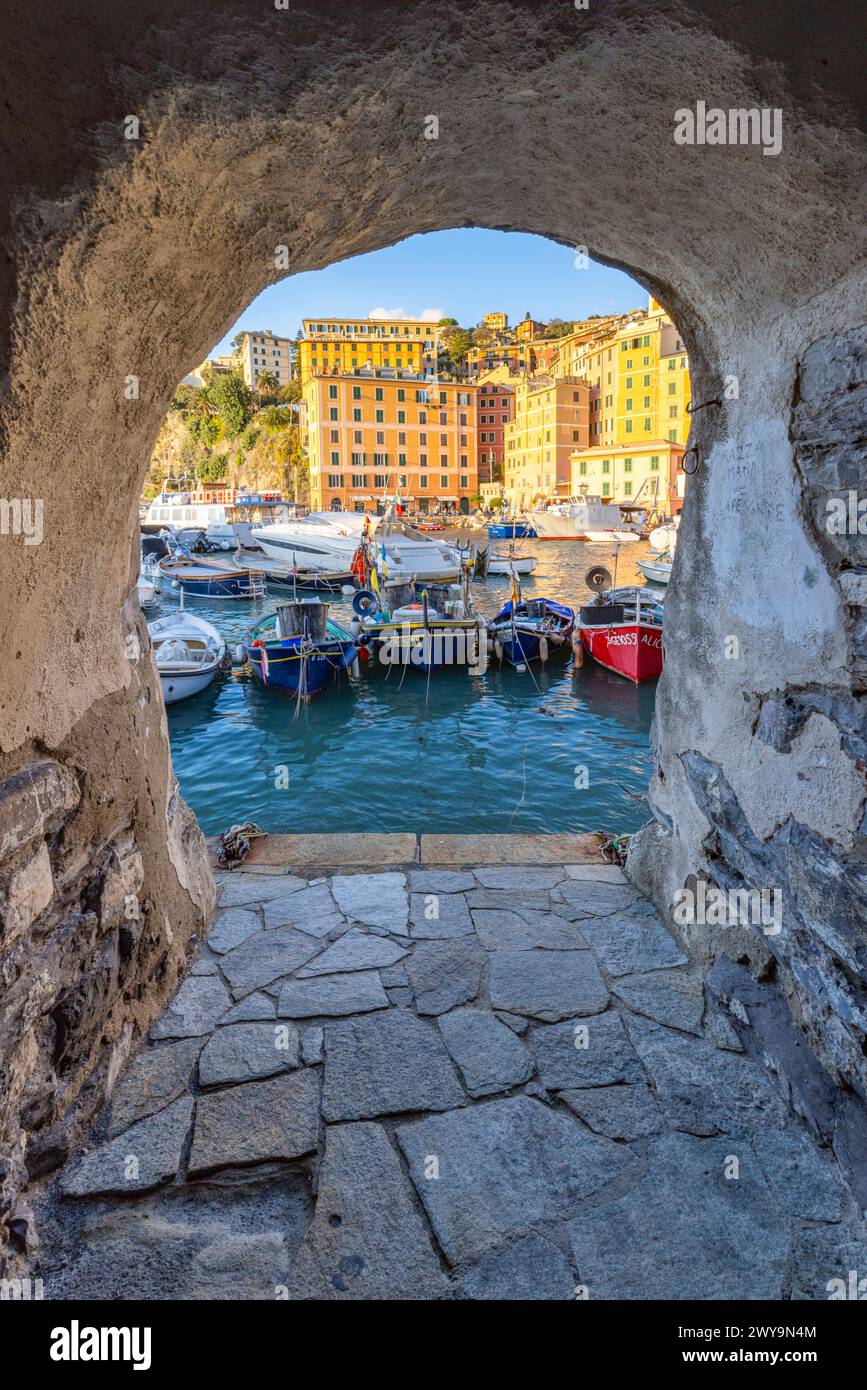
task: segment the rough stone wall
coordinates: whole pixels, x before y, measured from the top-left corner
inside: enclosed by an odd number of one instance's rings
[[[210,902],[202,847],[175,794],[154,672],[148,659],[130,659],[137,495],[170,392],[261,289],[280,278],[275,249],[299,272],[427,230],[470,224],[541,232],[630,269],[675,315],[690,352],[695,402],[719,397],[724,376],[738,376],[740,398],[696,415],[693,440],[703,456],[685,506],[658,707],[654,823],[636,844],[630,868],[664,908],[695,873],[785,886],[791,926],[772,947],[757,933],[690,940],[709,960],[733,954],[776,979],[835,1079],[863,1087],[862,947],[863,785],[863,554],[834,552],[811,505],[846,479],[864,426],[855,424],[855,330],[864,323],[864,143],[858,128],[857,4],[838,4],[830,14],[806,0],[722,4],[720,0],[600,0],[589,9],[514,0],[382,0],[377,6],[298,0],[284,11],[227,0],[154,0],[145,8],[72,0],[55,16],[31,6],[0,19],[6,77],[0,199],[0,495],[44,501],[43,544],[0,536],[0,777],[51,761],[70,799],[1,865],[15,941],[0,940],[5,1013],[18,988],[26,1023],[8,1028],[0,1062],[15,1069],[0,1139],[10,1193],[28,1151],[44,1164],[66,1113],[107,1089],[117,1048],[157,1009]],[[674,111],[697,101],[783,109],[784,151],[771,159],[755,147],[683,147],[673,144]],[[146,925],[127,957],[130,932],[102,902],[127,865]],[[40,959],[58,974],[40,1003]],[[427,114],[439,115],[439,139],[424,140]],[[138,140],[123,138],[128,113],[142,122]],[[741,659],[721,655],[729,635],[739,636]]]

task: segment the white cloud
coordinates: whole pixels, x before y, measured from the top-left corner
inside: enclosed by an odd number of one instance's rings
[[[440,308],[430,307],[425,309],[419,314],[412,313],[402,308],[389,308],[378,306],[368,312],[368,319],[402,320],[406,319],[427,321],[436,323],[445,316],[444,311]]]

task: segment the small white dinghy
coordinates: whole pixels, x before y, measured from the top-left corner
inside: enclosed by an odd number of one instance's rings
[[[140,606],[143,610],[151,607],[155,604],[157,597],[157,589],[155,584],[150,581],[151,580],[141,573],[137,580],[137,590]]]
[[[531,574],[536,567],[537,559],[533,556],[526,556],[496,555],[492,554],[489,559],[487,569],[488,574],[503,575],[510,575],[513,571],[518,574]]]
[[[644,558],[636,561],[637,566],[647,580],[653,584],[667,585],[670,579],[673,561],[663,554],[657,556]]]
[[[586,540],[590,542],[603,544],[608,543],[615,543],[619,544],[636,542],[641,539],[640,534],[636,531],[619,528],[614,528],[610,530],[587,530],[585,534]]]
[[[165,703],[173,703],[199,693],[212,682],[225,657],[226,645],[218,631],[206,621],[182,609],[149,623],[148,627]]]

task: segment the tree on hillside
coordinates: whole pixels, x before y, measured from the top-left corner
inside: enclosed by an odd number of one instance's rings
[[[274,397],[279,390],[280,386],[279,376],[275,373],[266,369],[258,372],[256,378],[256,390],[259,395],[263,397]]]
[[[445,328],[441,335],[441,343],[452,362],[457,362],[462,359],[473,344],[474,336],[472,331],[454,325]]]
[[[195,474],[198,479],[204,481],[219,481],[227,476],[227,461],[224,455],[207,455],[195,465]]]
[[[243,431],[250,419],[252,398],[249,390],[241,377],[236,372],[216,377],[208,388],[209,399],[216,408],[222,423],[226,436],[234,438]]]
[[[299,404],[301,397],[301,387],[300,378],[296,376],[291,379],[288,383],[280,387],[278,394],[281,401],[291,405]]]
[[[554,338],[559,338],[572,332],[572,322],[563,321],[561,318],[555,317],[546,324],[543,330],[542,336],[547,339]]]
[[[457,326],[457,320],[452,317],[443,317],[438,322],[438,327],[443,328],[451,326]]]

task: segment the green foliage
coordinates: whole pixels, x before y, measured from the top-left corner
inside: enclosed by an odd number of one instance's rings
[[[208,396],[220,416],[226,437],[234,439],[246,428],[251,416],[251,394],[246,385],[237,373],[217,376],[208,387]]]
[[[195,469],[196,477],[203,481],[219,481],[227,476],[227,461],[225,456],[219,455],[215,456],[206,456],[197,463]]]
[[[217,416],[195,416],[187,420],[187,432],[191,443],[201,445],[207,448],[212,448],[221,439],[223,432],[222,419]]]
[[[294,377],[291,381],[280,388],[278,395],[280,401],[289,404],[299,404],[301,397],[301,383],[299,377]]]
[[[456,326],[445,328],[441,336],[441,340],[450,359],[455,363],[465,356],[469,348],[473,345],[474,335],[472,331]]]
[[[443,317],[438,322],[438,326],[442,328],[450,326],[457,326],[457,320],[452,317]]]
[[[286,408],[281,409],[275,406],[270,406],[259,413],[258,417],[270,431],[279,431],[289,427],[293,423],[292,412]]]
[[[251,425],[244,433],[240,441],[241,447],[244,451],[249,452],[253,450],[259,440],[260,432],[257,428]]]
[[[566,322],[559,318],[553,318],[544,327],[542,336],[547,339],[552,338],[556,339],[562,337],[571,333],[573,327],[572,322]]]

